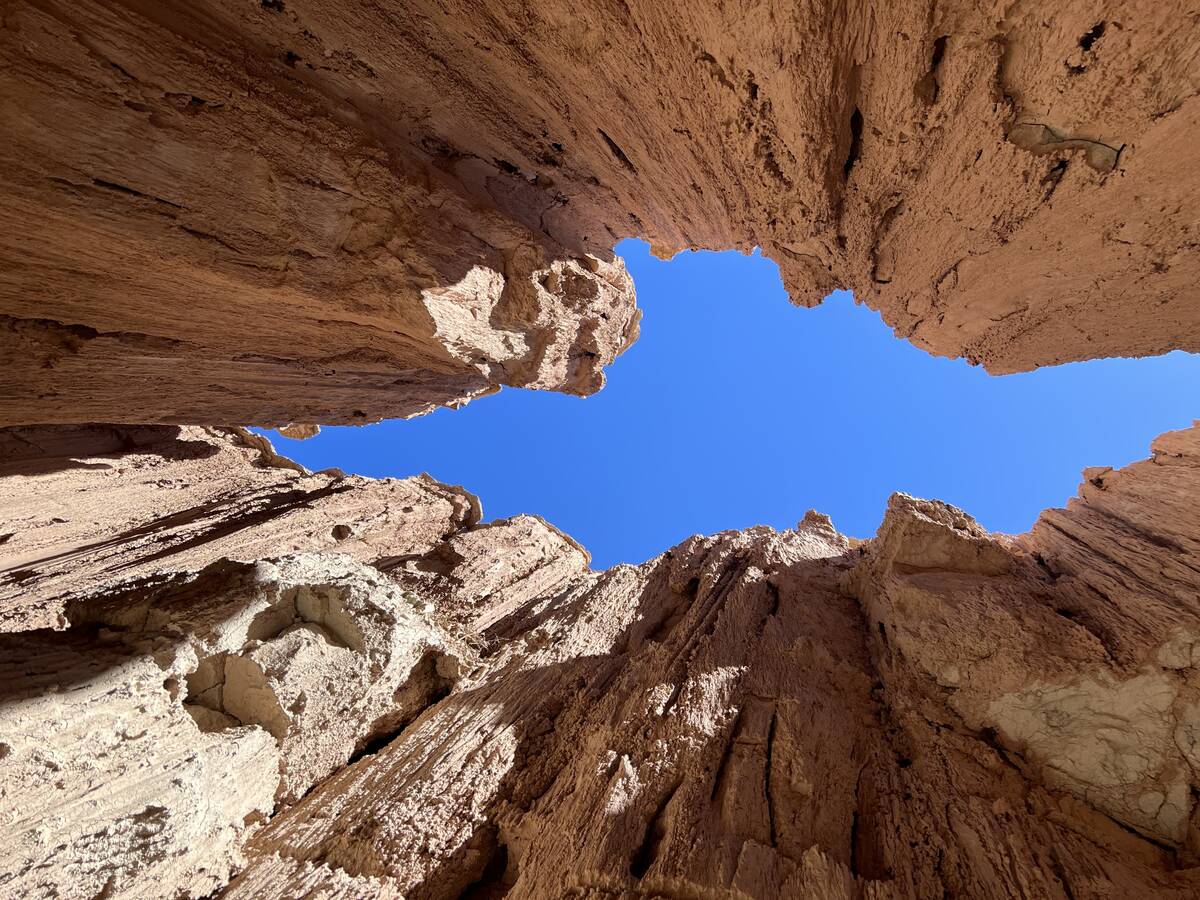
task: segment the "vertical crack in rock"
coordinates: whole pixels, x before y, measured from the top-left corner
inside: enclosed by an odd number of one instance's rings
[[[644,878],[658,859],[666,839],[669,826],[667,819],[668,811],[680,786],[676,784],[667,791],[658,805],[646,826],[644,835],[631,860],[629,869],[634,878],[640,879]]]
[[[725,784],[726,769],[729,765],[735,748],[741,735],[742,712],[740,708],[735,714],[728,731],[728,738],[726,742],[717,767],[710,796],[711,801],[716,802]]]
[[[763,790],[766,804],[769,829],[769,843],[771,847],[778,847],[775,801],[772,791],[772,770],[774,763],[773,751],[778,714],[776,709],[772,708],[770,723],[767,732],[763,780],[764,782]]]
[[[941,88],[941,69],[945,55],[949,35],[942,35],[933,40],[927,72],[917,84],[914,93],[926,104],[932,106],[937,103]]]
[[[852,170],[858,161],[861,154],[863,122],[863,117],[860,110],[856,105],[849,119],[849,147],[845,161],[842,168],[844,180],[848,180]]]

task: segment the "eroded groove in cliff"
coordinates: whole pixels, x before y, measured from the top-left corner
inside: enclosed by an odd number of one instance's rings
[[[861,154],[863,119],[860,109],[856,106],[851,115],[849,122],[849,132],[850,140],[849,149],[842,170],[844,179],[848,180],[851,172],[857,162]]]
[[[440,669],[450,657],[437,650],[428,650],[411,670],[405,683],[398,689],[396,699],[405,713],[397,717],[392,717],[376,726],[376,732],[366,737],[354,751],[346,762],[346,766],[351,766],[364,757],[376,754],[400,737],[421,716],[451,694],[456,685],[456,680],[441,674]]]
[[[647,824],[643,839],[631,859],[629,869],[631,874],[639,880],[643,878],[659,858],[668,829],[667,812],[682,783],[676,783],[666,791]]]
[[[767,813],[769,842],[771,847],[778,847],[778,841],[776,811],[776,801],[772,788],[772,779],[774,762],[774,749],[778,716],[778,706],[772,705],[771,716],[766,737],[763,782],[763,790]]]
[[[615,158],[619,161],[621,165],[631,173],[637,175],[638,171],[636,167],[618,144],[603,130],[599,130],[598,133],[604,141],[609,150]]]
[[[713,785],[710,796],[710,801],[715,802],[725,785],[726,770],[735,751],[741,734],[742,720],[742,709],[740,706],[728,730],[727,737],[717,767],[713,781]]]

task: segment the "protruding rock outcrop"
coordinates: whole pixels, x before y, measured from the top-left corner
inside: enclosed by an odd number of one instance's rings
[[[0,618],[6,630],[54,626],[66,601],[126,579],[160,573],[196,571],[221,558],[249,561],[299,551],[327,551],[347,554],[367,562],[427,553],[446,537],[479,521],[479,501],[466,491],[424,478],[373,480],[331,471],[313,473],[275,453],[265,438],[236,429],[118,427],[16,429],[0,432],[0,522],[4,522],[0,558]]]
[[[401,4],[176,0],[151,4],[19,0],[7,6],[0,38],[0,97],[7,127],[0,162],[5,198],[0,220],[0,424],[101,421],[272,424],[370,421],[460,402],[508,383],[588,394],[637,329],[630,282],[611,248],[623,236],[643,236],[663,255],[684,248],[764,248],[797,304],[815,304],[834,286],[850,288],[918,346],[1008,372],[1071,360],[1200,349],[1194,219],[1200,196],[1195,16],[1185,3],[1020,2],[997,6],[927,0],[712,5],[640,0],[619,4],[411,2]]]
[[[634,290],[620,260],[570,247],[464,193],[456,178],[414,155],[394,133],[405,126],[388,113],[371,125],[343,101],[332,104],[294,78],[298,56],[289,50],[281,81],[239,49],[242,13],[270,22],[273,4],[240,11],[230,7],[34,4],[6,8],[0,44],[4,75],[0,90],[8,131],[0,162],[6,201],[0,216],[0,423],[109,422],[211,424],[357,423],[419,414],[513,385],[589,394],[603,384],[602,368],[636,338]],[[221,38],[225,16],[233,31]]]
[[[895,496],[878,537],[849,582],[884,641],[883,682],[936,684],[943,704],[973,733],[988,733],[1006,762],[1047,787],[1075,795],[1128,828],[1179,850],[1190,864],[1200,863],[1200,765],[1196,729],[1200,719],[1200,671],[1192,666],[1191,646],[1200,630],[1200,515],[1177,500],[1200,487],[1200,432],[1199,428],[1159,440],[1183,452],[1165,465],[1151,460],[1108,475],[1114,484],[1098,489],[1094,473],[1070,508],[1045,512],[1030,535],[1013,540],[993,538],[957,510],[931,502]],[[1103,580],[1115,576],[1125,587],[1124,595]]]
[[[1199,891],[1200,683],[1200,521],[1200,427],[1160,437],[1152,459],[1119,470],[1089,469],[1079,498],[1016,538],[990,534],[956,508],[896,494],[875,540],[851,543],[816,512],[785,533],[762,528],[691,539],[645,564],[592,573],[575,543],[533,516],[480,525],[470,517],[407,553],[365,555],[375,568],[327,552],[256,563],[212,562],[196,575],[175,556],[138,561],[135,582],[58,581],[70,628],[12,635],[0,715],[0,784],[17,836],[0,892],[59,886],[133,897],[148,877],[197,896],[227,881],[224,897],[399,896],[414,898],[639,894],[827,897],[1194,896]],[[255,458],[238,433],[194,430],[155,443],[160,460],[172,443],[199,441],[216,450],[167,463],[178,473],[223,465],[230,493],[261,491]],[[425,483],[354,480],[350,490],[391,511],[387,485],[416,523],[438,521],[450,490]],[[76,457],[75,478],[143,482],[146,446]],[[288,510],[259,524],[280,550],[305,528],[286,529]],[[67,485],[60,471],[21,475],[47,487]],[[111,736],[111,748],[97,758],[83,734]],[[29,800],[25,786],[49,780],[57,792]],[[218,805],[198,799],[224,788]]]

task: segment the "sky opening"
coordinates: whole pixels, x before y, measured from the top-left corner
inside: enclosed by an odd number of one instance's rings
[[[686,252],[667,262],[653,258],[644,242],[629,240],[617,246],[633,275],[643,316],[640,340],[607,370],[608,386],[590,399],[508,388],[462,408],[362,427],[326,427],[316,438],[295,442],[270,433],[279,451],[314,470],[334,466],[362,475],[402,477],[424,472],[480,495],[486,520],[535,512],[572,535],[593,553],[593,568],[644,561],[691,535],[764,524],[787,529],[811,507],[828,514],[842,533],[865,538],[876,532],[890,492],[902,491],[959,505],[992,531],[1025,532],[1045,506],[1061,506],[1074,495],[1085,465],[1120,466],[1147,456],[1152,437],[1191,424],[1200,377],[1200,356],[1176,352],[1156,358],[1098,360],[997,377],[959,361],[935,358],[894,336],[878,315],[840,291],[811,311],[790,305],[774,263],[757,254]]]

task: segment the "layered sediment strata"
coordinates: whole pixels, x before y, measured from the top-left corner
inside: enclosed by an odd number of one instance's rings
[[[691,248],[764,248],[797,304],[814,304],[834,287],[850,288],[918,346],[1007,373],[1070,360],[1200,349],[1195,225],[1200,28],[1186,3],[905,2],[537,4],[311,2],[22,0],[6,7],[0,39],[0,96],[7,130],[0,163],[6,201],[0,213],[0,419],[4,424],[96,421],[272,424],[368,421],[460,402],[508,383],[588,394],[636,330],[631,283],[610,249],[624,236],[646,237],[660,254]]]
[[[0,618],[6,630],[55,626],[68,600],[125,579],[165,573],[196,571],[221,558],[246,561],[298,551],[335,551],[367,562],[424,554],[449,535],[479,521],[480,507],[473,494],[424,478],[373,480],[331,471],[313,473],[275,454],[264,438],[236,429],[113,426],[105,427],[11,429],[0,434],[1,521]]]
[[[63,721],[49,744],[8,741],[0,766],[7,808],[20,810],[21,862],[43,890],[66,890],[81,871],[116,896],[137,894],[141,869],[159,872],[183,893],[201,894],[232,876],[223,896],[589,896],[910,897],[944,893],[993,897],[1194,896],[1200,886],[1197,636],[1200,632],[1200,527],[1193,499],[1200,490],[1200,426],[1159,438],[1152,458],[1121,470],[1089,469],[1079,497],[1018,538],[987,533],[965,513],[941,503],[895,495],[875,540],[851,543],[815,512],[788,532],[759,528],[691,539],[645,564],[590,572],[581,549],[537,518],[462,522],[413,552],[376,556],[374,568],[328,551],[254,564],[214,561],[196,575],[170,558],[143,563],[134,582],[60,584],[69,628],[15,634],[13,689],[0,704],[0,732],[33,734],[36,721]],[[119,769],[143,728],[154,760],[187,759],[186,790],[207,792],[206,759],[223,759],[223,777],[249,786],[233,804],[189,806],[167,768],[122,792],[120,807],[87,806],[90,751],[78,743],[83,721],[91,734],[125,735],[97,765]],[[220,452],[178,466],[224,463],[232,486],[261,476],[236,432],[198,431],[174,439],[210,441]],[[136,446],[107,456],[115,469],[79,468],[76,478],[140,481]],[[44,769],[80,802],[36,801],[24,792]],[[135,817],[162,808],[167,827],[136,830]],[[222,697],[213,694],[212,654],[224,652]],[[439,509],[444,497],[428,489],[416,503]],[[221,835],[185,845],[181,834]],[[363,478],[350,493],[379,490]]]

